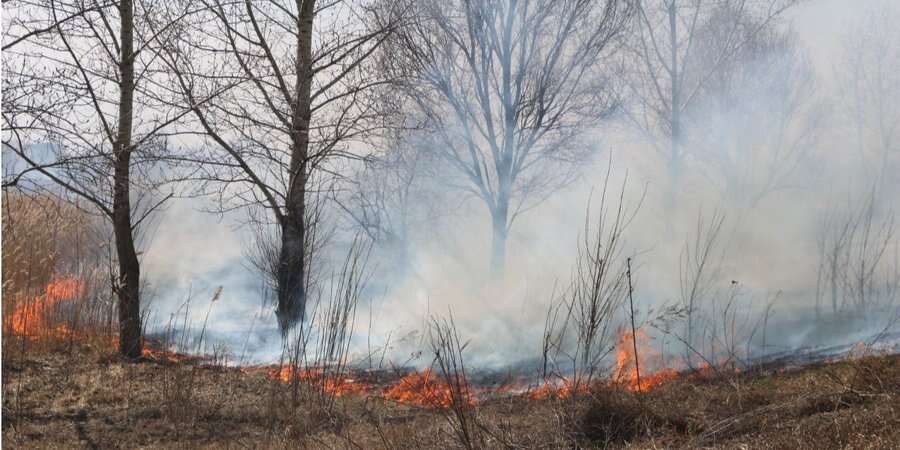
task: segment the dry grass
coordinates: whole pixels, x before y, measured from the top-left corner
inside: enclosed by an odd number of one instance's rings
[[[109,270],[102,262],[108,255],[107,245],[97,238],[99,230],[96,219],[69,204],[47,196],[34,196],[5,192],[2,196],[2,299],[2,312],[4,335],[12,340],[15,320],[28,327],[27,340],[16,335],[17,347],[20,352],[48,345],[57,346],[66,340],[56,339],[62,334],[77,335],[83,342],[89,335],[101,345],[108,342],[116,328],[115,305],[109,287]],[[53,301],[49,286],[60,281],[63,289],[76,297],[57,302]],[[14,320],[13,316],[18,308],[21,314]],[[21,315],[23,308],[41,311],[28,311]],[[60,333],[59,328],[65,328],[65,333]]]
[[[577,398],[533,400],[522,396],[508,396],[470,404],[463,348],[452,321],[436,322],[432,335],[438,373],[451,389],[452,401],[448,409],[415,407],[375,396],[324,394],[316,383],[286,383],[270,378],[265,371],[221,367],[216,358],[149,357],[138,363],[120,360],[111,344],[114,308],[95,260],[90,258],[90,218],[71,208],[45,198],[33,199],[3,195],[3,442],[14,448],[92,447],[207,448],[548,448],[900,448],[900,356],[868,357],[781,373],[734,374],[711,377],[683,377],[641,394],[600,386]],[[20,305],[41,297],[48,282],[61,275],[75,277],[86,284],[75,300],[62,302],[35,336],[11,336],[10,314]],[[349,281],[336,289],[338,302],[323,310],[326,323],[346,323],[352,316],[359,284]],[[343,325],[323,334],[334,338],[313,344],[314,354],[331,356],[289,364],[295,372],[335,358],[333,349],[345,352],[346,337]]]
[[[3,386],[3,441],[13,447],[107,447],[402,448],[462,448],[466,447],[443,411],[400,404],[375,397],[352,395],[338,397],[330,412],[313,407],[291,407],[290,385],[269,379],[264,373],[207,365],[203,360],[126,362],[97,348],[77,346],[68,352],[46,352],[5,359],[3,373],[21,378],[21,388]],[[596,390],[588,397],[561,400],[512,397],[482,402],[473,411],[485,432],[479,448],[889,448],[900,441],[900,357],[893,356],[822,365],[780,374],[739,375],[712,379],[680,379],[643,395],[607,389]],[[177,380],[191,380],[190,392],[179,396],[170,391],[186,387]]]

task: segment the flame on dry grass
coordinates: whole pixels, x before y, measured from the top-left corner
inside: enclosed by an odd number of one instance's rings
[[[453,397],[450,386],[430,369],[410,372],[386,387],[382,387],[358,380],[349,374],[326,373],[322,368],[296,369],[290,366],[255,366],[242,368],[244,372],[252,373],[265,372],[268,377],[287,383],[297,381],[307,384],[335,396],[376,394],[387,400],[427,407],[448,407],[452,405]],[[471,405],[477,404],[477,399],[470,394],[466,400]]]
[[[585,394],[589,392],[589,386],[585,383],[577,383],[569,378],[563,378],[557,381],[545,383],[535,388],[526,391],[525,396],[531,399],[538,400],[554,398],[555,399],[563,399],[568,398],[576,394]]]
[[[669,381],[676,379],[680,376],[679,371],[666,365],[661,353],[655,350],[651,344],[652,338],[644,331],[639,329],[633,334],[629,329],[619,329],[615,351],[615,364],[613,368],[610,385],[633,392],[649,390]],[[546,382],[535,388],[530,389],[525,392],[525,396],[532,399],[544,399],[551,398],[562,399],[577,395],[587,394],[590,390],[591,386],[587,383],[567,378],[561,378]],[[637,355],[634,354],[637,347]]]
[[[446,382],[431,369],[410,372],[387,386],[359,380],[349,372],[337,373],[320,368],[298,369],[288,366],[249,366],[240,369],[248,373],[262,373],[272,379],[287,383],[298,381],[337,397],[349,395],[375,395],[387,400],[426,407],[445,408],[453,405],[453,394]],[[639,391],[646,392],[672,380],[682,377],[689,379],[720,373],[720,369],[712,367],[707,364],[688,372],[683,373],[671,367],[685,367],[683,361],[673,360],[668,362],[651,345],[651,338],[642,330],[637,331],[638,364],[635,364],[634,343],[630,330],[623,330],[618,333],[615,366],[607,385],[633,392]],[[530,388],[525,381],[509,383],[494,387],[467,387],[467,404],[475,405],[495,396],[517,395],[534,400],[555,399],[564,399],[577,395],[588,395],[593,385],[561,377]],[[640,370],[640,382],[638,383],[638,365]]]
[[[90,336],[92,342],[97,343],[111,351],[118,348],[119,340],[118,336],[99,335],[101,336],[90,335],[89,330],[81,330],[73,329],[64,323],[57,323],[54,319],[54,313],[62,303],[83,300],[87,291],[85,283],[80,279],[73,277],[62,277],[56,276],[46,285],[44,293],[30,300],[18,304],[10,315],[8,321],[9,330],[14,334],[31,340],[44,339],[67,339],[87,341]],[[142,357],[173,362],[177,362],[190,358],[186,355],[182,355],[171,351],[145,346],[142,351]]]
[[[383,392],[383,397],[387,399],[426,406],[448,407],[453,404],[453,394],[449,385],[429,369],[418,372],[413,372],[403,377],[395,384]],[[470,396],[464,400],[470,404],[476,404],[476,399]]]
[[[373,387],[369,384],[360,382],[350,376],[341,374],[328,374],[322,369],[295,369],[290,366],[282,366],[284,367],[271,369],[269,372],[270,377],[286,382],[290,382],[296,380],[316,386],[320,388],[325,392],[337,396],[342,396],[350,394],[365,394],[371,391]]]
[[[645,331],[638,329],[633,335],[629,330],[621,329],[618,334],[615,366],[613,374],[613,381],[630,391],[645,391],[668,381],[678,378],[679,374],[677,370],[665,367],[661,353],[655,350],[651,344],[651,339]],[[637,347],[637,355],[634,354]]]
[[[378,393],[383,398],[398,402],[430,407],[450,407],[453,401],[452,391],[446,382],[429,369],[409,373],[387,387],[379,390],[376,386],[359,382],[349,375],[337,374],[327,374],[321,369],[295,370],[289,366],[266,369],[270,377],[285,382],[296,380],[316,386],[328,393],[340,396],[351,394],[369,394]],[[616,361],[611,384],[632,391],[646,391],[681,376],[677,370],[670,368],[662,368],[662,356],[651,347],[649,335],[640,330],[636,333],[638,341],[638,364],[635,364],[634,345],[631,333],[623,330],[619,334],[616,352]],[[509,384],[490,389],[466,389],[472,393],[466,400],[469,404],[478,404],[479,398],[495,395],[519,393],[527,398],[538,400],[553,398],[562,399],[577,395],[588,394],[591,385],[568,378],[560,378],[536,387],[526,388],[522,385]],[[248,371],[259,371],[262,367],[244,369]],[[638,365],[641,371],[638,383]]]
[[[58,278],[48,283],[43,294],[29,301],[18,304],[9,319],[11,329],[14,334],[34,338],[43,336],[64,338],[70,336],[73,332],[64,324],[52,324],[50,318],[52,312],[61,302],[74,300],[82,296],[85,291],[85,286],[80,280],[73,278]]]

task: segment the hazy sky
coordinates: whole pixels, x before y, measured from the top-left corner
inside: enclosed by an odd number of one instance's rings
[[[847,33],[859,24],[862,19],[876,8],[884,8],[888,6],[896,7],[899,2],[895,0],[806,0],[789,12],[788,17],[802,42],[816,66],[817,76],[828,79],[831,75],[836,59],[842,50],[842,40]]]

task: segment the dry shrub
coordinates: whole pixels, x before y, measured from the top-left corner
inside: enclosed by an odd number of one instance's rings
[[[596,218],[592,216],[590,200],[586,213],[584,231],[579,240],[573,273],[569,285],[556,300],[552,302],[546,316],[542,344],[542,375],[545,380],[565,377],[571,381],[573,392],[588,386],[601,377],[605,360],[613,351],[613,318],[627,297],[629,290],[625,252],[625,232],[636,216],[642,200],[634,207],[625,204],[626,178],[617,194],[609,189],[610,172],[608,168],[598,199],[598,212]]]
[[[70,235],[73,227],[71,218],[78,216],[63,204],[46,197],[36,197],[3,192],[2,201],[2,248],[3,284],[4,296],[42,288],[50,280],[59,259],[60,245],[60,236]],[[9,302],[4,302],[5,307]]]
[[[175,433],[179,435],[188,433],[203,416],[209,415],[218,410],[228,400],[225,392],[201,400],[201,393],[208,388],[204,383],[218,384],[224,368],[228,362],[229,349],[221,344],[208,344],[204,339],[212,309],[221,296],[223,290],[221,286],[214,290],[207,307],[203,321],[199,324],[199,335],[195,334],[190,312],[194,298],[190,294],[187,299],[171,317],[162,336],[154,341],[152,346],[158,350],[146,357],[147,362],[154,362],[162,366],[159,372],[163,416],[170,422]]]
[[[108,270],[101,262],[107,254],[106,246],[97,239],[98,224],[95,218],[74,206],[51,196],[4,192],[2,196],[2,269],[3,325],[6,336],[28,334],[28,348],[33,349],[47,343],[70,343],[75,334],[82,340],[95,337],[104,345],[110,344],[110,337],[115,327],[115,306],[108,288]],[[26,347],[24,339],[9,339],[25,352]],[[27,326],[28,332],[22,334],[22,328]]]
[[[98,220],[74,206],[49,195],[30,195],[3,191],[2,196],[2,298],[3,347],[2,355],[4,396],[17,399],[10,403],[4,402],[4,415],[19,416],[32,407],[18,400],[36,386],[27,380],[28,367],[39,361],[80,352],[82,345],[106,349],[115,349],[114,332],[116,325],[115,303],[110,296],[108,266],[100,263],[107,254],[108,247],[97,242]],[[70,371],[60,373],[63,384],[70,382]]]
[[[797,417],[801,417],[812,416],[817,414],[833,412],[856,405],[863,402],[864,398],[851,391],[845,391],[843,392],[829,393],[817,395],[800,401],[793,415]]]
[[[679,434],[687,433],[691,427],[685,418],[685,411],[679,411],[664,402],[647,395],[604,386],[597,386],[581,408],[570,408],[578,411],[570,418],[568,431],[576,442],[589,447],[604,447],[637,441],[656,434],[662,434],[660,430],[667,430]]]
[[[7,288],[23,289],[34,288],[42,289],[56,272],[68,270],[80,263],[88,262],[95,252],[88,248],[92,235],[92,229],[95,225],[95,218],[74,206],[50,196],[30,195],[4,192],[2,196],[2,254],[4,294]]]
[[[853,372],[848,387],[853,391],[863,394],[879,394],[900,396],[900,361],[896,358],[883,358],[870,356],[850,362]]]
[[[574,419],[570,431],[576,440],[584,444],[591,444],[605,446],[636,440],[644,431],[646,422],[652,417],[634,394],[616,389],[599,389],[592,393],[584,410]]]
[[[483,427],[479,422],[467,376],[462,352],[467,345],[461,342],[451,312],[448,319],[433,319],[430,331],[431,344],[441,376],[450,393],[450,403],[443,412],[446,419],[454,435],[461,446],[470,450],[481,448],[486,448],[486,439]]]
[[[339,389],[348,373],[350,361],[350,346],[355,328],[357,306],[369,277],[368,260],[372,246],[357,235],[352,242],[341,266],[327,279],[319,279],[320,284],[306,286],[309,296],[305,317],[290,330],[286,330],[282,337],[282,355],[276,373],[272,374],[267,409],[273,425],[278,424],[272,431],[275,438],[284,438],[292,442],[305,439],[325,430],[339,434],[349,421],[343,402],[338,401]]]
[[[642,406],[632,395],[620,391],[606,390],[598,390],[589,400],[583,412],[574,419],[570,432],[577,441],[587,444],[598,444],[602,446],[634,440],[642,431],[641,423],[644,413]]]

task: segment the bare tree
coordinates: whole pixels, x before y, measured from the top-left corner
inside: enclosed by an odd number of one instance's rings
[[[638,129],[642,131],[664,156],[672,183],[677,184],[683,172],[686,155],[684,143],[687,112],[691,110],[704,94],[712,77],[725,66],[740,56],[742,48],[774,24],[778,18],[796,0],[765,0],[761,2],[746,0],[713,1],[705,0],[663,0],[656,2],[643,2],[640,7],[635,35],[626,55],[626,65],[633,74],[629,82],[631,94],[635,100],[629,115]],[[705,52],[699,52],[702,31],[711,23],[727,25],[715,34],[705,36]],[[730,19],[725,21],[716,19],[723,16]]]
[[[33,165],[26,164],[17,154],[24,153],[26,149],[41,147],[47,131],[56,122],[56,118],[67,108],[71,108],[77,97],[54,87],[55,79],[72,78],[74,74],[62,67],[49,67],[33,64],[37,48],[32,48],[30,52],[23,50],[30,45],[29,40],[44,38],[55,31],[55,22],[44,12],[37,8],[17,2],[9,2],[4,15],[3,32],[3,69],[2,124],[3,132],[2,141],[3,163],[2,186],[4,190],[12,188],[27,190],[34,187],[32,174],[40,168],[48,167],[49,162],[42,158],[40,163]]]
[[[895,4],[881,2],[867,11],[864,21],[854,27],[844,40],[844,53],[837,75],[844,94],[842,108],[846,113],[865,170],[878,172],[887,181],[897,173],[898,156],[900,152],[900,34],[896,26],[900,11]]]
[[[353,226],[361,230],[378,245],[387,251],[400,271],[408,267],[413,229],[432,220],[438,214],[438,208],[433,206],[436,202],[435,194],[429,181],[434,166],[430,153],[423,149],[420,140],[414,132],[394,130],[387,142],[385,149],[366,158],[361,166],[335,195],[336,204],[343,210]]]
[[[881,211],[877,203],[878,193],[873,190],[861,207],[851,230],[849,246],[850,252],[849,258],[850,264],[847,284],[850,298],[858,309],[862,309],[874,303],[881,288],[879,279],[881,275],[880,268],[885,264],[887,253],[895,236],[896,228],[894,216],[892,212]]]
[[[710,291],[720,274],[720,261],[717,260],[718,242],[725,219],[725,215],[715,211],[707,222],[704,218],[702,213],[698,214],[696,229],[693,238],[687,241],[681,254],[679,271],[680,291],[680,302],[686,316],[684,338],[686,346],[686,360],[691,364],[691,354],[696,352],[690,347],[694,346],[696,318],[701,303],[709,297]]]
[[[495,274],[503,271],[508,231],[517,215],[569,181],[578,165],[583,163],[591,147],[581,140],[586,127],[615,110],[607,77],[597,70],[622,33],[634,8],[629,0],[590,1],[582,0],[550,1],[446,1],[429,0],[415,3],[414,21],[401,29],[386,49],[391,58],[386,58],[386,69],[401,81],[400,90],[427,120],[436,137],[432,149],[439,154],[458,177],[445,177],[448,182],[482,200],[491,214],[493,236],[491,266]]]
[[[793,32],[774,28],[758,31],[742,30],[756,35],[743,39],[745,43],[729,63],[720,65],[720,69],[707,81],[706,93],[695,105],[695,110],[688,112],[691,129],[684,132],[684,139],[695,149],[699,171],[722,191],[729,203],[753,207],[770,193],[796,185],[795,176],[817,146],[824,110],[815,95],[815,80],[811,64],[800,49]],[[702,42],[697,44],[698,60],[715,55],[717,44],[710,46],[724,30],[732,29],[733,15],[717,17],[715,24],[708,24],[700,34]],[[712,60],[702,64],[711,66]]]
[[[816,233],[816,238],[818,261],[817,275],[816,298],[815,308],[817,317],[821,317],[821,304],[826,297],[830,298],[831,309],[834,314],[838,313],[839,308],[842,273],[845,266],[845,256],[852,226],[852,221],[835,211],[829,211],[820,218]]]
[[[185,113],[162,106],[158,99],[166,93],[156,90],[161,76],[154,57],[157,43],[164,38],[166,26],[159,26],[160,32],[149,33],[147,23],[157,20],[159,10],[166,8],[153,3],[128,0],[114,2],[48,1],[18,2],[11,12],[28,20],[11,20],[12,29],[4,33],[4,59],[10,61],[6,80],[29,80],[28,90],[11,100],[24,108],[10,108],[4,95],[4,124],[8,131],[3,142],[4,152],[12,152],[21,162],[21,171],[4,175],[4,187],[21,186],[30,179],[30,187],[45,187],[47,180],[62,188],[64,193],[86,201],[112,223],[118,268],[112,280],[114,292],[118,295],[119,325],[119,351],[132,359],[141,356],[140,268],[136,240],[141,223],[169,197],[157,195],[156,185],[144,183],[159,174],[156,165],[165,146],[166,128]],[[44,184],[34,182],[32,175],[39,175]],[[46,105],[34,104],[42,98]]]
[[[315,174],[325,175],[333,171],[334,157],[356,157],[348,151],[347,143],[384,124],[374,88],[384,83],[367,70],[370,58],[396,25],[396,16],[349,1],[246,1],[202,0],[204,10],[176,42],[171,44],[165,58],[186,104],[191,105],[198,126],[212,145],[196,157],[202,169],[196,178],[213,183],[210,191],[222,200],[222,208],[260,207],[278,229],[279,242],[275,283],[278,321],[284,330],[303,319],[307,293],[305,281],[311,262],[306,259],[305,245],[310,226],[306,221],[310,191]]]
[[[832,313],[836,314],[848,304],[861,312],[871,308],[893,304],[900,278],[890,259],[890,250],[897,248],[895,215],[881,204],[878,187],[874,187],[863,197],[859,206],[844,214],[830,210],[823,215],[817,236],[819,257],[816,297],[817,314],[826,295],[830,298]]]

